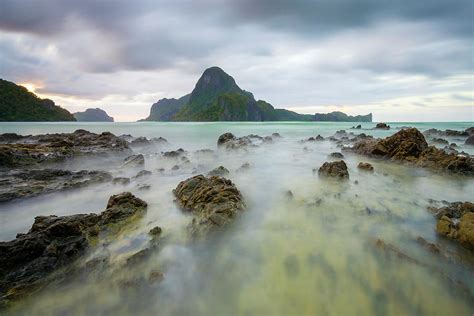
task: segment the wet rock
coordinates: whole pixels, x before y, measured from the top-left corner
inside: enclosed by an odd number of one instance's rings
[[[136,138],[130,142],[130,145],[134,147],[138,147],[147,146],[151,144],[151,142],[145,137],[140,137]]]
[[[158,283],[164,280],[164,275],[161,271],[155,270],[154,270],[149,274],[148,281],[151,285],[152,284]]]
[[[342,153],[338,152],[334,152],[329,155],[330,158],[343,159],[344,157],[344,155]]]
[[[136,179],[149,176],[153,173],[152,172],[148,170],[141,170],[141,171],[137,173],[138,174],[134,176],[134,179]]]
[[[132,155],[124,159],[124,160],[120,168],[128,168],[141,167],[144,165],[145,161],[145,159],[143,155],[142,154],[138,154],[136,155]]]
[[[202,236],[214,229],[224,227],[246,208],[245,204],[241,193],[231,181],[222,177],[215,176],[207,177],[201,175],[197,175],[179,183],[177,187],[172,191],[176,198],[176,202],[182,209],[191,213],[194,217],[189,229],[192,236]]]
[[[136,215],[143,214],[146,210],[147,206],[146,202],[136,197],[130,192],[124,192],[119,194],[111,196],[108,201],[106,210],[100,214],[100,224],[103,225],[115,223],[119,222],[132,217]]]
[[[448,129],[443,131],[444,130],[433,129],[429,129],[424,132],[425,135],[432,136],[436,135],[440,136],[451,137],[465,137],[469,136],[469,132],[466,130],[467,131],[462,131],[452,130]]]
[[[466,139],[465,144],[465,145],[469,145],[474,146],[474,134],[470,136]]]
[[[137,265],[141,263],[152,255],[152,251],[150,248],[146,248],[141,250],[127,258],[126,263],[127,266],[133,266]]]
[[[178,150],[165,152],[163,154],[164,157],[169,158],[176,158],[184,154],[185,153],[184,149],[180,148]]]
[[[375,129],[386,129],[386,130],[390,129],[390,126],[385,123],[377,123],[375,127]]]
[[[442,138],[432,138],[431,141],[433,143],[443,145],[448,145],[449,143],[448,141]]]
[[[180,169],[178,165],[174,165],[171,169],[172,170],[179,170]]]
[[[221,148],[230,149],[244,149],[248,147],[255,147],[263,143],[273,142],[273,138],[269,136],[265,137],[262,137],[258,135],[252,134],[245,136],[237,137],[231,133],[225,133],[218,137],[217,146]]]
[[[198,154],[212,154],[215,152],[211,149],[204,148],[206,149],[201,149],[196,151],[195,153]]]
[[[153,236],[157,236],[161,235],[162,231],[162,228],[158,226],[156,226],[150,230],[149,233],[149,234]]]
[[[141,184],[139,185],[138,186],[138,190],[142,191],[146,190],[150,190],[151,189],[151,185],[147,184]]]
[[[40,216],[36,217],[33,225],[27,233],[18,235],[16,239],[6,242],[0,242],[0,303],[5,305],[10,301],[22,296],[48,282],[52,272],[71,263],[84,254],[91,243],[91,239],[103,229],[106,224],[124,220],[134,213],[130,208],[137,208],[142,211],[146,207],[146,203],[136,198],[128,192],[111,197],[106,210],[99,215],[95,214],[80,214],[68,216]],[[63,274],[62,278],[68,276]]]
[[[229,170],[222,166],[220,166],[212,170],[208,173],[208,176],[224,176],[229,174],[230,173]]]
[[[84,156],[100,155],[121,153],[125,154],[131,151],[126,141],[108,132],[97,134],[82,130],[77,130],[72,133],[33,135],[24,136],[9,134],[4,134],[0,135],[0,166],[10,166],[27,165],[50,162],[62,161],[66,159]]]
[[[276,133],[272,133],[271,137],[276,138],[281,138],[281,135],[279,133],[275,132]]]
[[[374,171],[374,167],[369,163],[364,162],[360,162],[357,167],[358,167],[358,169],[366,171],[372,172]]]
[[[311,142],[318,141],[322,141],[324,140],[324,136],[323,138],[322,136],[318,134],[316,137],[310,137],[307,139],[303,141],[306,142]]]
[[[222,146],[237,139],[235,135],[231,133],[225,133],[221,135],[220,135],[218,139],[217,144],[218,146]]]
[[[474,126],[472,127],[470,127],[465,130],[465,132],[469,135],[474,135]]]
[[[440,208],[432,207],[428,208],[429,211],[434,214],[437,219],[436,229],[437,233],[441,235],[457,241],[467,248],[474,249],[474,203],[468,202],[454,202]]]
[[[130,178],[124,177],[117,177],[115,178],[114,178],[112,182],[114,183],[112,184],[128,185],[130,182]]]
[[[237,168],[236,172],[242,172],[246,171],[250,169],[250,164],[247,162],[246,162],[243,164],[238,168]]]
[[[398,161],[411,163],[418,166],[435,170],[466,175],[470,175],[474,174],[474,160],[470,157],[453,154],[449,154],[444,151],[433,146],[428,146],[422,133],[415,128],[404,129],[387,138],[379,140],[363,140],[356,143],[351,150],[357,153],[373,157],[384,158]]]
[[[362,127],[360,124],[356,126],[351,127],[353,128],[351,129],[361,129]]]
[[[318,170],[318,175],[321,177],[325,177],[341,179],[349,179],[349,175],[348,171],[347,166],[343,160],[339,160],[341,161],[329,162],[325,162]]]
[[[167,140],[165,138],[161,137],[155,138],[157,137],[153,137],[150,141],[152,143],[158,145],[164,145],[169,144]]]
[[[4,202],[22,198],[28,198],[44,194],[79,188],[85,187],[94,184],[103,183],[111,181],[112,177],[109,173],[101,171],[90,171],[84,170],[78,171],[74,171],[54,169],[32,169],[28,170],[16,170],[8,171],[0,175],[0,202]]]

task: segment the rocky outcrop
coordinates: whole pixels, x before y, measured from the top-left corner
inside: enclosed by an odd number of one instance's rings
[[[474,250],[474,203],[468,202],[452,202],[454,203],[449,203],[445,206],[440,208],[430,207],[429,211],[433,213],[437,219],[436,229],[437,233],[448,238],[458,241],[460,244],[469,249]]]
[[[111,181],[112,177],[109,173],[101,171],[90,171],[84,170],[78,171],[74,171],[51,169],[41,169],[39,170],[19,170],[9,171],[0,175],[0,203],[21,198],[26,198],[54,192],[84,187],[93,184]]]
[[[91,244],[91,240],[101,232],[108,224],[123,221],[140,212],[144,212],[147,206],[145,202],[135,197],[130,193],[123,193],[111,197],[107,205],[107,209],[100,214],[80,214],[68,216],[38,216],[29,231],[24,234],[18,234],[16,239],[6,242],[0,242],[0,305],[5,305],[11,300],[26,294],[30,291],[48,282],[48,278],[52,272],[71,263],[82,255]]]
[[[224,176],[229,174],[230,173],[228,169],[223,166],[220,166],[216,168],[210,171],[209,170],[208,176]]]
[[[366,171],[372,172],[374,171],[374,167],[369,163],[364,162],[360,162],[357,167],[358,167],[358,169]]]
[[[72,133],[52,134],[35,135],[24,136],[13,134],[6,134],[0,135],[0,166],[12,167],[10,166],[28,165],[47,162],[62,161],[69,158],[84,156],[101,155],[122,153],[125,154],[131,152],[127,142],[109,132],[104,132],[100,134],[93,133],[80,129]]]
[[[432,128],[434,129],[429,129],[424,132],[425,135],[430,136],[435,136],[454,137],[466,137],[470,135],[469,131],[470,131],[469,127],[468,129],[464,131],[450,130],[452,129],[440,130],[436,129]]]
[[[122,162],[121,168],[128,168],[133,167],[131,168],[137,167],[141,167],[144,165],[145,161],[145,159],[143,155],[141,154],[137,154],[139,155],[132,155],[124,159],[123,164]]]
[[[206,177],[202,175],[198,175],[180,182],[173,192],[176,198],[176,203],[184,210],[191,213],[194,216],[189,228],[191,235],[196,237],[203,236],[214,229],[223,227],[233,220],[239,214],[246,208],[242,195],[235,185],[229,180],[225,178],[216,176]]]
[[[474,135],[469,136],[466,140],[465,143],[465,145],[467,145],[474,146]]]
[[[238,137],[231,133],[226,133],[221,135],[220,135],[217,142],[217,146],[222,148],[231,149],[240,149],[248,147],[255,147],[260,145],[264,143],[272,143],[274,139],[278,139],[282,137],[277,133],[275,133],[271,136],[267,136],[263,137],[258,135],[252,134],[246,136]]]
[[[374,139],[362,140],[354,144],[351,150],[357,153],[371,157],[384,158],[402,162],[406,162],[433,170],[466,175],[474,175],[474,161],[471,157],[459,155],[453,153],[449,154],[444,151],[433,146],[428,146],[423,134],[415,128],[408,129],[403,129],[391,136],[384,139]]]
[[[343,160],[339,160],[341,161],[329,162],[325,162],[318,170],[318,174],[320,177],[324,177],[340,179],[349,179],[349,175],[348,171],[347,166]]]
[[[114,118],[110,116],[103,110],[99,108],[89,108],[82,112],[77,112],[73,113],[74,116],[77,121],[90,122],[114,122]]]
[[[342,153],[338,152],[334,152],[329,155],[330,158],[343,159],[344,157],[344,155]]]
[[[375,127],[375,129],[386,129],[386,130],[390,129],[390,126],[385,123],[377,123]]]

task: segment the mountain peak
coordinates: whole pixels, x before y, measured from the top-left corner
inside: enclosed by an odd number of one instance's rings
[[[204,97],[212,102],[219,95],[223,93],[230,92],[236,92],[241,93],[242,91],[235,82],[234,78],[227,74],[225,71],[218,67],[214,66],[209,68],[205,70],[196,84],[195,88],[191,94],[190,101],[198,100]]]

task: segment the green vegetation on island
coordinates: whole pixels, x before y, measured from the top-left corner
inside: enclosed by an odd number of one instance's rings
[[[70,112],[63,108],[54,104],[52,100],[40,98],[33,93],[28,91],[25,87],[16,84],[2,79],[0,79],[0,121],[74,121],[76,120]]]
[[[114,122],[114,118],[110,116],[103,110],[99,108],[89,108],[82,112],[77,112],[73,113],[74,116],[77,121],[88,122]]]

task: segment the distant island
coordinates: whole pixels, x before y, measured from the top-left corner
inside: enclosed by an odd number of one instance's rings
[[[114,122],[114,118],[110,116],[103,110],[99,108],[89,108],[82,112],[77,112],[73,113],[74,116],[77,121],[86,122]]]
[[[25,87],[16,84],[12,82],[0,79],[0,121],[74,121],[76,120],[70,112],[63,108],[55,104],[52,100],[40,98],[33,93],[28,91]]]
[[[372,114],[353,116],[349,116],[341,112],[334,112],[327,114],[301,114],[284,109],[276,109],[268,102],[261,100],[255,100],[253,94],[240,88],[232,77],[217,66],[206,69],[196,84],[192,92],[180,98],[162,99],[152,105],[149,116],[142,121],[334,121],[357,122],[372,122]]]

